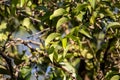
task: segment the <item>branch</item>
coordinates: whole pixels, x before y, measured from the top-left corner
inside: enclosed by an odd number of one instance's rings
[[[19,38],[13,41],[9,42],[7,46],[9,45],[10,47],[10,44],[14,44],[18,42],[20,43],[18,44],[23,44],[29,48],[32,52],[36,52],[40,53],[40,56],[45,56],[43,57],[49,58],[48,52],[47,54],[45,51],[42,51],[34,48],[28,43],[33,42],[34,42],[35,41],[27,40],[23,40]],[[54,62],[55,63],[51,62],[50,63],[57,67],[62,69],[62,70],[66,72],[71,76],[72,80],[76,80],[76,77],[73,76],[71,72],[70,72],[65,68],[63,66],[59,64]],[[33,43],[33,44],[34,44],[35,43]]]
[[[9,40],[10,40],[10,36],[13,34],[10,32],[6,41],[5,42],[5,43],[0,51],[0,56],[1,54],[2,58],[4,58],[7,63],[8,67],[11,77],[11,79],[14,79],[15,80],[15,77],[13,73],[12,61],[11,58],[5,55],[6,45]]]

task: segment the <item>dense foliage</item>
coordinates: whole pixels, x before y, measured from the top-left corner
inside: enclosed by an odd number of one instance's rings
[[[120,0],[0,0],[0,80],[6,80],[4,79],[11,80],[119,80],[120,78],[120,20]]]

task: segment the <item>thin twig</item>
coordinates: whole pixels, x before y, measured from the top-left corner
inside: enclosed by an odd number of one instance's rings
[[[19,42],[19,44],[23,44],[29,48],[30,50],[34,52],[34,51],[40,53],[40,55],[45,57],[48,58],[49,58],[48,52],[47,54],[45,51],[40,51],[42,50],[34,49],[30,44],[29,46],[29,42],[31,42],[31,41],[19,39],[17,39]],[[64,71],[68,73],[72,78],[72,80],[76,80],[76,79],[72,74],[71,72],[70,72],[61,65],[60,64],[51,62],[51,64],[52,64],[57,67],[62,69]],[[15,41],[12,41],[12,43],[16,43],[16,39]],[[10,42],[9,45],[10,47]],[[8,45],[7,44],[7,46],[8,46]]]
[[[10,32],[7,39],[4,44],[2,48],[2,50],[0,50],[0,54],[2,57],[3,58],[4,58],[8,65],[8,68],[10,72],[11,78],[12,79],[16,80],[15,79],[15,77],[13,73],[13,70],[11,58],[5,55],[6,45],[9,40],[10,40],[10,36],[13,34]]]

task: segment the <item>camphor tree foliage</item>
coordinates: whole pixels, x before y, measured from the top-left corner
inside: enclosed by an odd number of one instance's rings
[[[3,80],[7,79],[8,80],[33,80],[33,75],[36,80],[42,80],[40,77],[42,75],[43,80],[119,80],[120,78],[120,0],[0,0],[0,79]]]

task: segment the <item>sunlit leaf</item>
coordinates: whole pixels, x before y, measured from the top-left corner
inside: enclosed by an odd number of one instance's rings
[[[108,74],[105,75],[105,79],[108,80],[119,80],[120,78],[120,74],[118,72],[114,71],[110,71],[106,73]]]
[[[115,75],[109,80],[120,80],[120,75]]]
[[[74,67],[68,62],[63,62],[61,65],[62,67],[66,69],[69,73],[71,73],[73,77],[76,77],[76,71]],[[62,64],[63,64],[63,65],[62,66]]]
[[[20,7],[23,7],[26,1],[27,0],[21,0],[20,3]]]
[[[112,28],[120,28],[120,23],[118,22],[112,22],[107,25],[107,29]]]
[[[51,41],[57,37],[61,36],[60,35],[59,33],[52,33],[46,38],[45,42],[45,46],[47,46]]]
[[[77,68],[78,68],[80,61],[80,60],[81,59],[77,58],[73,61],[72,65]]]
[[[23,24],[22,25],[28,28],[29,28],[30,24],[30,19],[29,18],[25,18],[23,21]]]
[[[50,20],[51,20],[56,17],[60,16],[66,13],[66,10],[62,8],[60,8],[54,11],[54,13],[50,16]]]
[[[105,9],[106,14],[105,15],[109,16],[113,19],[115,20],[115,17],[113,13],[110,9]]]
[[[83,16],[85,13],[86,12],[82,12],[76,16],[77,20],[82,21],[83,20]]]
[[[83,29],[82,28],[79,32],[89,38],[93,38],[92,37],[88,32]]]
[[[52,63],[54,58],[54,53],[50,53],[52,54],[49,54],[49,57],[50,59]]]
[[[63,17],[59,19],[56,26],[57,29],[63,24],[69,21],[70,20],[66,17]]]
[[[94,11],[90,19],[90,23],[93,24],[95,23],[95,20],[97,16],[97,13],[95,12]]]
[[[31,68],[29,66],[26,66],[22,67],[20,71],[21,73],[23,78],[31,77],[30,76],[31,72]]]
[[[67,38],[63,38],[62,41],[62,45],[64,49],[66,48],[67,44]]]
[[[74,10],[76,13],[77,14],[89,5],[86,3],[82,4],[77,4],[77,6]]]
[[[96,0],[89,0],[90,3],[93,9],[95,8]]]
[[[74,73],[75,72],[75,68],[68,62],[63,62],[62,68],[63,67],[64,68],[71,73]]]

